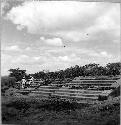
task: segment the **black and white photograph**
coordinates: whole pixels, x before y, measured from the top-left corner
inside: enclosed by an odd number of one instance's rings
[[[120,95],[121,73],[121,60],[120,56],[121,52],[121,23],[121,3],[108,1],[109,2],[99,1],[78,1],[74,0],[60,1],[46,0],[48,1],[36,0],[1,0],[1,124],[4,125],[79,125],[120,125]]]

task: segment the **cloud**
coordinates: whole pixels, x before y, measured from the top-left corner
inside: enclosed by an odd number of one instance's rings
[[[62,46],[63,44],[62,39],[58,38],[51,38],[53,39],[48,39],[44,40],[48,45],[57,46]]]
[[[110,58],[113,56],[111,54],[106,51],[100,50],[91,49],[87,48],[83,48],[71,47],[65,47],[67,48],[62,49],[64,48],[56,48],[58,49],[54,48],[56,49],[47,50],[47,54],[48,53],[55,55],[53,54],[57,55],[61,55],[60,56],[59,58],[65,60],[63,59],[67,60],[68,57],[64,55],[70,55],[71,53],[71,56],[70,56],[72,60],[77,60],[75,59],[76,55],[78,58],[84,56],[88,58],[89,57],[95,57],[96,60],[97,57],[102,58]],[[63,55],[65,56],[62,56]]]
[[[50,38],[48,39],[42,36],[41,38],[40,36],[40,40],[44,42],[48,45],[55,46],[62,46],[63,44],[63,42],[61,38],[57,38],[57,37]]]
[[[41,57],[37,56],[38,57],[33,57],[33,59],[38,61],[38,59],[39,61]]]
[[[11,68],[14,68],[12,67],[12,63],[13,57],[11,55],[3,53],[2,51],[1,54],[1,75],[8,75],[9,72],[7,71]]]
[[[31,49],[31,47],[26,47],[25,49],[26,51],[30,51]]]
[[[24,27],[28,29],[28,32],[33,33],[37,33],[48,32],[48,31],[52,32],[58,30],[72,30],[81,28],[82,29],[89,26],[93,24],[95,18],[97,18],[99,14],[103,12],[101,7],[103,7],[104,11],[105,9],[103,6],[103,4],[92,3],[84,2],[86,3],[71,1],[59,1],[61,2],[53,1],[52,2],[46,1],[42,1],[40,2],[36,1],[32,1],[30,2],[26,2],[22,4],[23,5],[17,7],[13,7],[7,15],[8,20],[9,19],[15,24],[19,25],[19,28],[24,28]]]
[[[10,63],[16,66],[20,65],[21,66],[25,66],[34,71],[35,67],[41,69],[42,67],[54,70],[60,68],[66,68],[77,64],[81,65],[96,61],[97,63],[112,62],[120,57],[118,57],[119,53],[118,50],[120,38],[120,8],[119,4],[98,2],[93,3],[72,1],[30,1],[26,1],[19,5],[10,7],[8,8],[12,8],[7,11],[6,18],[8,21],[4,21],[10,23],[11,26],[15,26],[19,30],[25,29],[25,33],[27,30],[27,36],[24,32],[24,37],[20,36],[21,37],[15,36],[19,39],[23,39],[29,42],[21,42],[22,47],[15,44],[11,46],[4,47],[6,51],[2,51],[8,54],[10,51],[15,52],[15,54],[11,53],[9,54],[14,55],[14,59],[7,57],[5,57],[11,59]],[[23,49],[22,48],[28,45],[29,46]],[[67,47],[60,47],[64,45]],[[4,60],[6,63],[7,65],[7,60]],[[10,20],[13,24],[9,22]],[[20,35],[22,33],[19,31]],[[39,40],[39,36],[41,36]]]
[[[37,65],[43,63],[44,59],[43,56],[31,56],[23,54],[15,57],[14,58],[12,61],[13,64],[17,64],[28,65],[35,65],[36,64]]]
[[[93,51],[90,51],[88,55],[91,56],[100,58],[104,59],[102,58],[108,58],[106,59],[112,58],[112,55],[107,53],[106,51],[97,52]]]
[[[52,55],[48,56],[50,57],[46,56],[44,62],[39,65],[39,66],[41,69],[42,70],[46,70],[53,71],[61,69],[67,69],[65,68],[69,67],[73,65],[76,65],[78,60],[79,62],[80,60],[81,59],[74,54],[69,54],[71,55],[58,56],[54,56]]]
[[[40,40],[43,40],[41,41],[45,40],[45,37],[40,37]]]
[[[95,61],[97,57],[98,58],[102,58],[101,59],[105,58],[109,59],[107,58],[112,58],[112,55],[105,51],[98,50],[98,51],[92,49],[88,49],[84,48],[82,49],[78,49],[75,53],[87,55],[85,56],[90,57],[95,57]]]
[[[37,56],[33,55],[35,56],[24,54],[19,54],[19,57],[18,55],[14,56],[14,59],[11,59],[11,63],[15,65],[17,64],[22,65],[26,65],[24,66],[31,65],[29,66],[36,65],[37,65],[45,63],[46,61],[50,61],[50,57],[52,60],[53,56],[52,59],[50,56],[48,59],[47,55],[43,56]]]
[[[104,51],[100,52],[100,54],[101,56],[111,58],[112,56],[112,55],[107,53],[106,51]]]
[[[99,31],[103,31],[107,30],[108,32],[112,32],[113,30],[113,33],[117,34],[118,32],[118,36],[120,32],[120,13],[119,6],[117,3],[117,6],[113,6],[102,15],[100,15],[97,19],[96,17],[95,24],[87,29],[88,32],[94,33],[98,31],[99,33]],[[115,30],[116,32],[114,32]]]
[[[24,26],[20,25],[16,25],[18,26],[16,27],[19,31],[20,30],[24,29]]]
[[[21,63],[21,64],[25,62],[28,62],[29,60],[29,56],[25,55],[21,55],[18,57],[19,56],[15,57],[14,56],[14,60],[12,60],[12,63],[16,64],[17,63]]]
[[[105,64],[111,61],[111,59],[114,63],[116,59],[111,57],[110,58],[108,53],[103,51],[101,52],[86,51],[84,52],[85,51],[81,52],[84,54],[80,54],[80,57],[74,50],[74,53],[67,54],[63,56],[58,56],[56,57],[52,56],[48,58],[46,56],[46,58],[45,62],[41,63],[39,66],[41,69],[46,70],[44,69],[48,70],[53,71],[60,69],[65,69],[72,66],[79,65],[83,65],[91,63],[97,63],[103,65],[101,64]],[[103,59],[107,59],[106,60],[104,63]],[[86,52],[86,57],[85,55]],[[89,53],[90,52],[92,53]]]
[[[21,50],[18,45],[11,45],[13,46],[8,46],[4,48],[4,50],[9,51],[21,51]]]
[[[76,53],[72,53],[70,54],[65,56],[61,56],[57,57],[58,61],[61,62],[65,62],[74,63],[81,60],[82,59],[75,54]]]
[[[1,4],[1,15],[3,16],[5,14],[5,10],[9,8],[9,3],[6,1],[2,1]]]
[[[96,35],[96,33],[103,31],[111,32],[111,33],[115,35],[116,34],[121,35],[119,34],[120,24],[120,8],[119,4],[107,3],[87,2],[67,1],[38,1],[28,1],[23,3],[22,4],[22,5],[15,7],[12,8],[8,13],[6,17],[6,19],[10,20],[15,24],[17,25],[17,29],[21,30],[25,28],[26,28],[28,32],[34,34],[47,35],[47,34],[51,36],[52,37],[58,36],[59,38],[62,37],[67,40],[78,42],[79,41],[87,41],[92,38],[93,39],[94,37],[97,41],[99,39]],[[39,39],[44,40],[42,36],[41,38]],[[92,34],[88,36],[86,34]],[[47,42],[51,44],[51,41]]]
[[[42,70],[46,70],[53,71],[62,70],[66,69],[66,68],[71,66],[71,64],[69,63],[55,62],[46,62],[46,63],[39,65],[39,68]]]
[[[11,55],[5,54],[2,53],[1,56],[1,64],[4,65],[4,63],[10,62],[10,61],[12,57]]]
[[[67,56],[60,56],[57,58],[61,61],[70,61],[70,58]]]
[[[48,69],[46,70],[54,71],[58,69],[65,69],[71,66],[79,65],[83,65],[95,62],[95,63],[104,64],[111,62],[114,62],[119,61],[119,57],[114,57],[116,56],[112,55],[105,51],[100,51],[96,52],[95,50],[85,49],[80,49],[68,48],[66,51],[66,53],[62,51],[64,50],[58,49],[59,50],[58,52],[56,47],[55,49],[56,50],[51,53],[48,53],[48,51],[44,54],[43,55],[39,55],[39,53],[35,55],[31,54],[23,54],[17,53],[17,55],[13,55],[13,56],[9,54],[2,54],[1,61],[2,74],[3,74],[8,71],[7,70],[11,68],[15,68],[19,67],[23,69],[26,69],[30,74],[30,72],[32,73]],[[57,54],[54,54],[55,53]]]
[[[112,41],[115,43],[119,43],[118,44],[120,43],[120,39],[116,39]]]
[[[88,37],[88,32],[79,30],[75,30],[71,31],[72,30],[68,31],[60,31],[56,33],[56,35],[60,36],[66,40],[69,41],[79,42],[80,41],[86,41],[90,39],[89,35]]]

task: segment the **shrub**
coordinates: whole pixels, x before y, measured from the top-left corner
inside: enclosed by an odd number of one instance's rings
[[[15,77],[3,76],[5,77],[1,77],[1,87],[7,86],[9,87],[13,87],[17,84],[15,83],[16,81]]]
[[[103,101],[108,99],[108,97],[106,96],[99,95],[98,98],[99,101]]]
[[[5,92],[5,96],[14,96],[14,95],[18,90],[14,88],[10,87],[12,88],[7,89]]]

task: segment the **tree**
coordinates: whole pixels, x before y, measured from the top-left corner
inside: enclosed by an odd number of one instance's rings
[[[15,77],[16,79],[16,81],[21,81],[24,75],[25,77],[26,73],[26,70],[21,70],[18,68],[14,69],[10,69],[9,72],[10,72],[9,77]]]
[[[112,76],[120,75],[121,73],[121,63],[120,62],[118,63],[108,63],[106,66],[107,71],[107,75],[114,75]]]
[[[64,70],[54,71],[56,72],[52,72],[46,71],[48,72],[42,71],[38,72],[34,74],[31,74],[35,77],[34,78],[40,79],[40,78],[44,80],[47,84],[54,81],[54,80],[63,81],[68,78],[71,79],[72,79],[76,77],[83,76],[89,76],[99,78],[108,79],[106,78],[110,75],[116,76],[114,75],[119,75],[121,71],[121,63],[110,63],[105,66],[100,66],[99,64],[93,63],[92,63],[82,66],[75,65],[75,66],[68,68]]]
[[[86,76],[94,76],[98,75],[98,70],[99,64],[91,63],[93,64],[89,63],[91,64],[88,64],[82,67],[83,71],[83,75]]]

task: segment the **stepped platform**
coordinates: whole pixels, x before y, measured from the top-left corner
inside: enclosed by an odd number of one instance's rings
[[[93,102],[98,101],[99,96],[103,96],[108,97],[108,95],[110,95],[115,88],[119,87],[120,83],[115,80],[81,80],[77,82],[75,80],[65,84],[67,87],[57,87],[54,83],[54,85],[42,86],[38,86],[40,87],[36,89],[32,88],[22,89],[18,92],[21,93],[31,93],[35,95],[35,97],[38,96],[41,98],[41,97],[50,98],[50,99],[55,98],[70,100],[75,100],[76,102],[83,103],[95,103]],[[81,86],[81,88],[79,89],[74,89],[67,86],[71,86],[69,85]],[[82,88],[86,85],[89,85],[89,87],[85,89],[86,88]],[[100,88],[105,88],[102,90],[98,89]],[[105,89],[108,88],[108,90]]]

